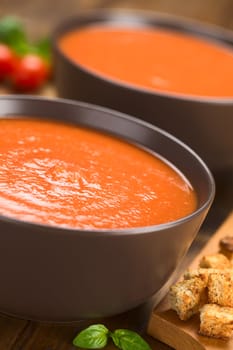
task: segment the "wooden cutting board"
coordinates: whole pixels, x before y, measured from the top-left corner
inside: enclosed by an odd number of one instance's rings
[[[148,327],[148,334],[177,350],[233,350],[233,338],[228,341],[205,337],[198,334],[199,324],[199,317],[198,315],[187,321],[181,321],[178,317],[175,311],[169,309],[169,305],[168,298],[166,297],[153,311],[151,315]],[[190,265],[189,268],[193,269],[197,267],[202,256],[209,254],[216,253],[219,248],[219,243],[220,239],[228,235],[233,235],[233,211],[226,220],[212,237]]]

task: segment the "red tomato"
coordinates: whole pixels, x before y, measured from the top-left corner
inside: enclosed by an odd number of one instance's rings
[[[42,86],[45,81],[48,77],[49,73],[49,69],[47,64],[40,56],[33,54],[27,54],[19,60],[15,70],[12,75],[11,79],[14,87],[18,90],[25,91],[32,91],[37,89]]]
[[[11,75],[15,68],[16,62],[17,60],[15,55],[13,52],[7,45],[3,44],[0,43],[0,80],[2,80],[6,78],[10,75]]]

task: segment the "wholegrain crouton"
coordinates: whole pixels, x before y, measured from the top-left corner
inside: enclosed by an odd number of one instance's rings
[[[200,326],[199,333],[205,336],[213,337],[223,339],[228,339],[232,336],[233,330],[233,309],[229,307],[223,307],[213,304],[205,304],[200,311]]]
[[[210,268],[209,269],[203,268],[197,268],[199,269],[189,270],[185,271],[183,276],[185,280],[187,280],[191,279],[195,277],[202,279],[205,284],[205,286],[207,286],[208,280],[210,273],[218,272],[219,271],[218,269],[214,269]]]
[[[216,253],[218,254],[206,255],[208,256],[203,256],[199,264],[200,268],[208,268],[219,269],[232,268],[232,265],[228,258],[224,255],[220,253]]]
[[[233,272],[231,271],[223,271],[221,272],[215,273],[211,273],[209,276],[207,288],[208,288],[208,297],[209,303],[214,303],[223,306],[233,307]]]
[[[220,240],[219,245],[220,249],[220,253],[224,255],[233,263],[233,236],[227,236]]]
[[[187,320],[196,313],[197,313],[206,300],[206,282],[201,279],[202,278],[197,277],[193,277],[193,278],[181,281],[177,283],[170,288],[169,297],[171,308],[176,311],[178,315],[181,320]]]
[[[233,273],[233,268],[222,269],[206,268],[197,268],[199,269],[190,270],[186,270],[183,275],[184,279],[190,279],[194,277],[198,277],[202,279],[206,284],[207,286],[208,282],[209,276],[214,273],[220,273],[224,271],[224,273],[226,272]]]

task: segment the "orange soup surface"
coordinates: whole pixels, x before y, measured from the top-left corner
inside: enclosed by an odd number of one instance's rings
[[[175,220],[193,212],[196,207],[196,196],[191,186],[185,178],[170,164],[156,156],[136,146],[106,134],[72,125],[34,119],[0,119],[0,214],[21,220],[37,223],[73,228],[95,229],[129,228],[159,224]]]
[[[157,91],[207,97],[233,97],[233,51],[219,44],[193,36],[163,29],[143,28],[124,28],[105,26],[90,26],[66,34],[59,40],[59,47],[65,55],[75,62],[102,76],[135,86]]]

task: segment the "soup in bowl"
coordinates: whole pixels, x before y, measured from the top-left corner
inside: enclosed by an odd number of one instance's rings
[[[214,194],[214,182],[211,174],[201,159],[183,143],[160,129],[131,117],[109,110],[88,104],[62,100],[48,100],[40,98],[14,96],[0,98],[0,131],[1,135],[0,154],[0,215],[0,273],[2,280],[2,287],[0,291],[0,308],[2,312],[32,319],[51,321],[74,321],[78,319],[114,315],[138,306],[153,296],[158,295],[157,302],[164,294],[178,272],[180,264],[197,233],[212,203]]]
[[[185,177],[171,164],[152,153],[113,137],[99,132],[71,125],[31,118],[18,117],[17,119],[9,117],[0,120],[0,162],[1,184],[0,192],[1,214],[21,220],[56,226],[81,229],[125,229],[162,224],[179,219],[191,213],[196,209],[197,201],[194,189]]]
[[[233,159],[232,154],[233,146],[231,132],[233,125],[232,113],[233,109],[233,36],[230,32],[179,19],[175,17],[152,14],[146,14],[142,12],[126,12],[100,11],[82,14],[66,21],[59,26],[54,35],[55,75],[59,95],[67,98],[78,99],[112,108],[138,117],[170,132],[184,141],[198,152],[211,168],[215,172],[233,168]]]

